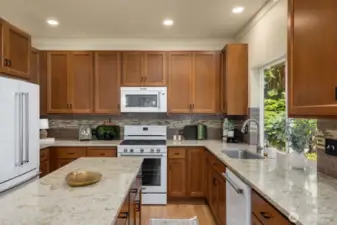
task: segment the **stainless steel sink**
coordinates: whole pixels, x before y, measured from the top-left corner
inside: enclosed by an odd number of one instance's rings
[[[263,157],[256,154],[250,152],[246,150],[223,150],[222,153],[226,154],[228,157],[236,159],[263,159]]]

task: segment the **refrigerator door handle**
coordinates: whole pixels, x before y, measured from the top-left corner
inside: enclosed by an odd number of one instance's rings
[[[17,167],[21,166],[21,145],[20,143],[21,139],[20,120],[20,115],[21,117],[20,110],[20,94],[19,92],[15,92],[15,109],[16,126],[15,130],[16,146],[16,158],[18,158],[18,162],[17,160],[16,163],[15,163]]]
[[[25,136],[24,134],[25,142],[25,159],[24,163],[28,163],[29,161],[29,93],[27,92],[22,95],[25,97],[25,130]]]
[[[23,126],[23,94],[21,91],[19,94],[19,164],[22,165],[23,165],[23,131],[24,133]]]

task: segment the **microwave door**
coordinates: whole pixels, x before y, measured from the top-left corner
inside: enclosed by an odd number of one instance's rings
[[[128,91],[130,92],[123,93],[121,101],[122,108],[122,112],[159,112],[160,110],[160,95],[158,91],[154,91],[152,92],[146,91],[142,93],[140,92],[134,92]]]

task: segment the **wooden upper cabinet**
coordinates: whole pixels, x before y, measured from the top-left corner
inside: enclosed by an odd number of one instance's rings
[[[30,78],[30,65],[31,43],[31,37],[26,33],[5,21],[0,19],[0,30],[1,49],[0,47],[1,55],[1,59],[2,71],[10,75],[16,76],[22,78]]]
[[[40,73],[39,66],[39,51],[37,49],[33,48],[31,49],[30,66],[30,80],[32,83],[39,84],[39,71]]]
[[[48,105],[47,109],[47,113],[66,113],[70,112],[70,107],[68,101],[68,92],[69,86],[68,88],[69,78],[69,52],[61,52],[55,51],[57,52],[48,52],[47,55],[47,101]]]
[[[186,150],[187,154],[187,175],[188,173],[187,179],[188,189],[187,187],[188,194],[189,196],[196,197],[205,197],[206,195],[205,191],[206,187],[205,186],[207,182],[206,183],[205,156],[204,152],[205,154],[204,148],[191,148]]]
[[[198,53],[193,53],[193,72],[192,105],[192,109],[194,113],[216,113],[217,109],[217,89],[216,87],[217,83],[217,79],[216,62],[217,56],[215,52],[202,52]]]
[[[229,115],[248,115],[248,44],[229,44],[222,50],[221,63],[221,93],[222,113]]]
[[[149,86],[165,86],[166,84],[166,53],[164,52],[146,52],[145,55],[145,64],[144,85]]]
[[[119,108],[120,100],[120,84],[121,70],[120,66],[121,58],[121,53],[117,52],[95,52],[95,66],[94,81],[95,85],[94,92],[94,113],[119,114],[120,112],[120,106]]]
[[[169,61],[168,69],[169,71],[169,76],[168,93],[169,91],[168,99],[168,103],[169,113],[187,113],[191,112],[192,106],[192,90],[191,92],[192,86],[192,53],[188,52],[170,52],[168,61]]]
[[[122,84],[126,86],[139,86],[143,84],[144,80],[144,53],[142,52],[123,52],[123,69],[122,80]]]
[[[166,86],[166,56],[165,52],[145,52],[139,51],[141,52],[123,52],[123,61],[122,86]]]
[[[337,116],[337,82],[336,67],[337,57],[335,51],[337,44],[337,28],[335,24],[337,20],[337,1],[333,0],[315,1],[317,0],[289,0],[288,29],[288,97],[288,110],[289,116],[300,117],[298,116],[311,117],[326,117]]]
[[[47,97],[48,93],[47,88],[47,52],[45,51],[40,51],[39,54],[39,66],[38,71],[39,69],[38,75],[39,73],[39,77],[40,95],[40,115],[47,115]]]
[[[93,52],[70,52],[70,72],[68,90],[69,102],[72,113],[91,113],[93,108]]]

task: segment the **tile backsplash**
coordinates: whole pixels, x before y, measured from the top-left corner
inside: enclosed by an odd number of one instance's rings
[[[168,138],[172,139],[173,135],[176,134],[186,125],[201,123],[206,125],[208,128],[208,139],[221,139],[221,115],[178,115],[156,114],[133,114],[124,114],[117,116],[91,115],[51,115],[47,116],[50,124],[49,135],[50,136],[61,139],[78,139],[78,126],[82,124],[87,124],[94,128],[110,119],[112,123],[121,126],[121,138],[123,135],[123,125],[166,125],[168,128]]]
[[[317,166],[318,172],[319,172],[332,177],[337,178],[337,157],[333,156],[327,155],[323,149],[318,149],[318,159]],[[324,133],[325,138],[336,139],[337,139],[337,120],[324,120],[320,119],[322,120],[318,120],[318,129]]]

